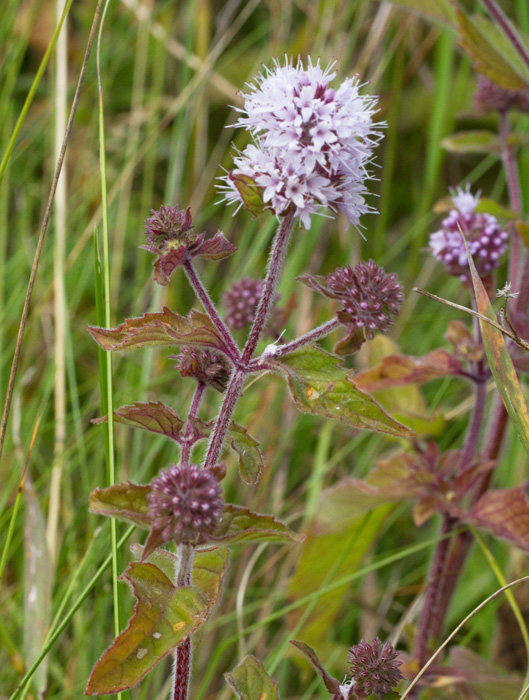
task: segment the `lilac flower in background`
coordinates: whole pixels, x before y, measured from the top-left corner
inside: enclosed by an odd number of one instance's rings
[[[444,264],[449,274],[459,276],[463,282],[469,281],[469,272],[467,254],[460,231],[464,233],[478,273],[483,277],[488,275],[499,263],[500,256],[505,253],[507,246],[508,234],[502,230],[500,224],[494,216],[484,213],[476,213],[475,209],[479,200],[479,196],[471,195],[468,184],[466,190],[459,188],[451,194],[454,208],[442,222],[442,228],[429,236],[429,250],[438,260]]]
[[[249,327],[254,319],[263,288],[263,280],[245,277],[233,283],[230,287],[222,296],[222,302],[225,309],[225,319],[230,330],[235,331]],[[278,335],[277,326],[282,315],[280,310],[277,306],[280,296],[276,295],[264,330],[266,335]]]
[[[161,543],[173,541],[177,543],[197,543],[202,535],[208,533],[215,529],[223,510],[223,500],[221,496],[221,488],[215,475],[207,469],[202,469],[197,465],[179,465],[174,464],[168,470],[164,470],[152,480],[151,491],[148,496],[149,506],[149,515],[152,519],[152,530],[158,534]]]
[[[504,113],[510,110],[517,110],[525,112],[529,112],[529,90],[506,90],[501,87],[483,75],[478,74],[476,88],[474,95],[474,103],[476,108],[479,113],[484,114],[493,111]]]
[[[351,672],[353,677],[352,684],[354,695],[359,700],[373,694],[380,699],[393,690],[403,677],[400,668],[402,662],[397,661],[399,654],[387,640],[383,645],[378,638],[374,638],[371,644],[362,639],[360,643],[352,647],[348,653]]]
[[[372,159],[372,150],[382,136],[372,121],[377,97],[360,95],[357,78],[347,78],[334,90],[330,85],[336,75],[333,61],[323,70],[318,61],[314,66],[309,58],[307,69],[299,58],[296,67],[290,60],[283,66],[276,60],[272,69],[268,69],[250,85],[250,93],[244,94],[245,106],[236,126],[248,128],[255,141],[234,158],[235,167],[224,179],[223,191],[226,201],[242,203],[254,212],[241,185],[253,187],[262,204],[280,217],[293,210],[307,230],[311,227],[311,214],[322,213],[327,208],[334,212],[343,211],[352,225],[358,226],[361,214],[374,210],[365,201],[366,188],[364,183],[370,176],[367,168]]]

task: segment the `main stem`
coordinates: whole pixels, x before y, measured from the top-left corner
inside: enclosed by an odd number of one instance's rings
[[[251,369],[250,363],[259,339],[264,329],[269,312],[274,300],[293,225],[294,217],[292,213],[284,217],[276,234],[270,253],[268,269],[263,285],[263,289],[252,327],[242,354],[239,366],[235,368],[225,393],[224,399],[210,440],[204,464],[205,469],[213,467],[218,461],[236,404],[241,394],[246,375]]]
[[[172,700],[188,700],[191,671],[192,640],[189,635],[176,649],[174,653],[173,680]],[[204,394],[205,385],[199,382],[195,391],[189,410],[180,460],[182,465],[188,465],[192,446],[193,420],[198,416],[198,410]],[[192,566],[194,554],[194,546],[187,544],[179,544],[175,575],[175,585],[179,587],[192,585]]]

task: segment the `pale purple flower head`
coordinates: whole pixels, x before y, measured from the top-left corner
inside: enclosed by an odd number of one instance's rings
[[[403,677],[399,667],[403,664],[398,659],[399,654],[387,640],[383,645],[378,638],[374,638],[370,644],[364,639],[358,644],[350,648],[348,653],[353,680],[352,685],[356,699],[365,698],[372,694],[381,699],[395,688]]]
[[[466,189],[457,188],[452,194],[452,202],[455,207],[442,222],[442,228],[429,236],[429,250],[440,262],[444,263],[448,273],[459,277],[464,282],[468,281],[470,275],[467,255],[461,232],[465,235],[469,249],[478,272],[483,277],[489,275],[493,269],[497,267],[500,258],[507,249],[508,234],[502,230],[500,224],[494,216],[484,213],[477,213],[475,209],[479,200],[479,196],[471,195],[468,184]]]
[[[372,121],[377,97],[359,95],[358,78],[346,78],[335,90],[330,85],[336,75],[333,61],[323,70],[318,61],[314,66],[309,57],[307,68],[299,58],[296,66],[290,59],[282,66],[278,60],[249,86],[250,91],[244,95],[245,105],[237,125],[250,131],[255,141],[234,158],[235,169],[222,179],[225,199],[247,205],[238,186],[240,180],[251,182],[264,206],[280,217],[293,210],[307,230],[311,227],[311,214],[322,213],[327,208],[334,212],[342,210],[353,225],[358,226],[361,214],[374,210],[364,201],[367,190],[364,183],[370,176],[367,168],[372,159],[372,150],[382,136]]]

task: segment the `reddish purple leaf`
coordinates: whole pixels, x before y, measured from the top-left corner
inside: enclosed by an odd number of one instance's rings
[[[471,511],[469,519],[471,523],[486,530],[499,537],[509,540],[525,551],[529,551],[529,502],[523,488],[513,488],[512,489],[489,491],[482,496]]]
[[[173,409],[159,401],[146,403],[136,402],[132,405],[123,406],[114,411],[114,418],[115,422],[121,423],[129,426],[146,430],[158,434],[162,434],[180,443],[180,434],[184,423]],[[109,418],[107,416],[91,421],[95,424],[106,422]]]
[[[375,367],[355,375],[354,380],[356,385],[363,390],[372,392],[404,385],[425,383],[434,379],[461,373],[462,368],[458,360],[444,349],[437,349],[422,357],[415,357],[400,355],[391,355],[386,357]]]
[[[237,249],[234,245],[225,238],[221,231],[219,231],[211,238],[206,240],[193,251],[193,257],[198,256],[215,261],[223,259],[232,255]]]
[[[315,651],[307,644],[303,642],[295,640],[291,640],[290,643],[301,651],[311,664],[323,681],[328,691],[332,694],[340,696],[341,695],[340,684],[338,680],[333,677],[328,673],[319,659]]]

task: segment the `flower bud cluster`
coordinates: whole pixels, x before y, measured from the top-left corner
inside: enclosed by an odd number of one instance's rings
[[[372,149],[382,136],[372,123],[376,102],[376,97],[360,96],[357,78],[346,78],[336,90],[330,85],[336,75],[333,61],[323,70],[318,61],[314,66],[309,59],[307,68],[299,58],[296,67],[290,60],[283,66],[276,60],[272,69],[268,69],[250,85],[250,92],[244,95],[245,105],[237,124],[252,132],[254,142],[234,159],[235,169],[224,178],[224,197],[229,202],[239,202],[257,214],[264,206],[280,217],[293,210],[307,230],[311,225],[310,216],[329,208],[332,212],[343,211],[353,225],[358,226],[360,215],[372,210],[363,197],[367,191],[364,182],[369,176],[367,168],[372,158]],[[255,203],[260,194],[261,204]]]
[[[373,694],[379,699],[383,698],[395,688],[403,677],[399,667],[403,663],[397,660],[399,654],[387,640],[383,645],[378,638],[374,638],[372,642],[368,643],[363,639],[349,650],[348,654],[351,672],[353,677],[352,686],[356,698],[361,699]]]
[[[148,496],[149,506],[149,515],[152,519],[152,530],[158,534],[161,542],[173,541],[177,543],[196,544],[202,535],[212,532],[217,525],[223,510],[223,500],[221,496],[221,488],[215,475],[207,469],[202,469],[197,465],[179,465],[173,464],[168,470],[164,470],[151,481],[151,491]]]
[[[188,347],[182,347],[180,353],[172,358],[177,360],[176,368],[180,373],[182,377],[192,377],[199,383],[212,387],[221,393],[225,391],[232,369],[230,364],[224,354],[218,351],[207,349],[200,349]]]
[[[505,253],[507,246],[508,234],[503,230],[495,217],[486,213],[477,213],[475,209],[479,200],[479,196],[473,196],[467,187],[466,191],[459,188],[451,195],[454,208],[442,222],[442,228],[429,236],[429,249],[434,256],[445,265],[447,272],[451,275],[459,276],[463,282],[468,282],[470,274],[467,255],[461,231],[465,234],[470,254],[473,258],[477,270],[481,277],[488,275],[499,263],[500,257]]]

